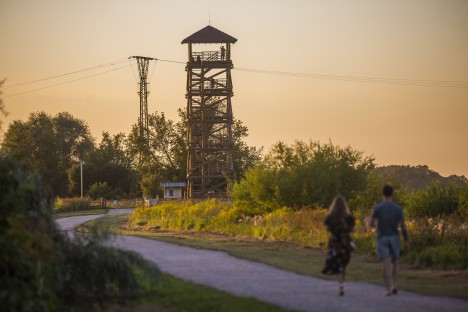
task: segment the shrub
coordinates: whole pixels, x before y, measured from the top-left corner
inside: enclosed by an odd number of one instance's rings
[[[460,205],[460,196],[462,189],[461,187],[454,184],[443,185],[439,182],[433,182],[423,189],[409,194],[406,205],[408,215],[415,218],[430,218],[449,215],[457,212]]]
[[[129,225],[137,228],[152,229],[157,228],[179,230],[192,230],[212,232],[236,236],[256,238],[266,240],[286,241],[296,244],[318,248],[326,248],[329,234],[325,229],[324,222],[326,210],[318,208],[313,209],[307,208],[296,210],[286,207],[279,208],[270,212],[265,212],[256,208],[250,208],[244,203],[238,207],[238,203],[221,202],[214,199],[203,202],[168,202],[148,208],[136,208]],[[404,260],[422,267],[429,266],[444,269],[466,269],[468,264],[468,226],[463,218],[455,214],[435,218],[407,219],[411,245],[411,251]],[[376,252],[376,242],[375,231],[367,227],[369,215],[366,211],[355,211],[356,225],[352,236],[357,246],[357,252],[368,255],[374,256]],[[257,214],[253,212],[262,212]]]
[[[59,231],[51,214],[53,205],[51,196],[41,183],[39,177],[24,166],[4,157],[0,157],[0,304],[2,311],[40,311],[73,310],[75,306],[82,306],[89,310],[97,303],[113,298],[120,300],[130,298],[145,291],[145,287],[156,282],[159,271],[144,262],[139,256],[100,246],[92,241],[71,241]],[[62,199],[57,199],[59,204],[63,204]]]
[[[63,270],[69,273],[64,277],[63,283],[68,286],[63,291],[61,295],[63,300],[76,306],[83,306],[90,309],[90,303],[102,303],[116,298],[120,300],[130,299],[134,298],[144,291],[157,287],[160,275],[158,270],[153,266],[144,261],[140,256],[136,254],[102,246],[93,242],[86,244],[72,244],[63,249]],[[142,270],[146,272],[142,277],[138,272]],[[149,285],[150,289],[145,288],[144,285]]]
[[[304,207],[328,206],[336,194],[343,194],[349,201],[357,193],[365,190],[368,171],[374,167],[373,158],[369,157],[364,157],[362,152],[354,150],[349,146],[342,148],[331,143],[325,144],[318,142],[308,142],[298,141],[291,145],[287,145],[281,142],[277,143],[268,154],[264,163],[247,171],[244,178],[234,186],[233,193],[234,200],[254,207],[259,206],[266,211],[286,206],[298,210]]]
[[[103,198],[109,198],[113,197],[113,194],[111,189],[107,182],[96,182],[90,186],[88,191],[87,193],[90,197],[94,199]]]
[[[134,213],[130,222],[132,227],[142,227],[146,229],[158,228],[165,229],[206,231],[239,236],[253,237],[263,239],[288,241],[318,248],[323,246],[328,238],[323,222],[326,211],[322,209],[304,209],[297,211],[284,207],[269,213],[254,215],[250,215],[252,211],[243,207],[238,207],[229,202],[222,202],[212,199],[212,200],[194,203],[188,202],[168,202],[148,208],[137,208]]]
[[[410,256],[413,263],[420,267],[428,267],[437,268],[445,270],[459,269],[463,270],[468,268],[468,254],[466,249],[467,248],[463,249],[459,246],[452,244],[447,245],[440,245],[432,247],[429,247],[419,252],[416,252],[411,255]]]
[[[51,197],[47,190],[43,187],[38,176],[31,172],[24,166],[2,156],[0,162],[0,298],[0,305],[3,311],[47,311],[55,308],[59,298],[54,290],[58,283],[58,270],[56,266],[59,261],[54,253],[57,243],[60,239],[58,231],[53,220],[50,215]]]
[[[64,212],[79,211],[84,210],[91,209],[90,199],[88,198],[73,198],[63,199],[59,197],[58,197],[55,202],[55,206],[54,210],[57,212]]]

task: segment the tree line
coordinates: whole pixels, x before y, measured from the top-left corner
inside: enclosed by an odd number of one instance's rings
[[[346,197],[351,209],[364,218],[370,213],[370,209],[381,200],[381,187],[388,182],[396,187],[395,200],[404,206],[408,215],[413,218],[443,218],[454,214],[463,219],[468,219],[468,179],[463,176],[451,176],[445,179],[425,166],[397,166],[377,167],[372,156],[367,156],[362,152],[354,149],[350,146],[342,147],[329,142],[325,143],[314,141],[297,141],[292,144],[276,143],[267,154],[262,162],[248,169],[241,180],[235,184],[232,195],[238,207],[243,207],[245,215],[261,215],[285,207],[296,209],[328,207],[335,195],[340,194]]]
[[[129,134],[119,133],[114,135],[104,131],[99,143],[93,138],[85,121],[73,117],[70,113],[62,112],[52,116],[44,112],[33,112],[26,121],[14,120],[6,130],[1,145],[1,153],[23,161],[38,172],[57,197],[78,196],[80,192],[80,161],[84,160],[83,172],[85,194],[91,197],[126,198],[161,195],[160,181],[186,181],[186,150],[185,143],[187,120],[184,112],[179,109],[179,120],[175,121],[167,118],[164,113],[155,112],[149,115],[149,143],[141,142],[138,123],[134,124]],[[444,178],[426,166],[395,166],[377,167],[374,158],[354,149],[350,146],[343,147],[328,143],[298,141],[289,145],[280,141],[272,146],[264,157],[261,148],[249,146],[245,141],[249,129],[238,120],[233,123],[235,183],[233,196],[237,201],[260,207],[286,206],[296,208],[317,206],[326,207],[337,193],[344,195],[355,207],[367,207],[379,199],[380,187],[385,181],[395,184],[402,194],[421,190],[436,182],[445,188],[455,185],[466,185],[467,179],[463,176],[452,176]]]
[[[113,135],[108,132],[103,132],[99,143],[93,138],[86,122],[76,118],[69,113],[62,112],[52,116],[44,112],[32,112],[26,121],[15,120],[11,123],[5,133],[1,145],[1,153],[25,162],[40,174],[43,180],[57,197],[79,196],[81,187],[80,162],[84,160],[83,171],[84,189],[86,194],[92,197],[114,198],[163,195],[159,183],[165,181],[185,181],[186,154],[185,141],[187,120],[183,111],[179,110],[179,121],[174,121],[167,118],[164,113],[155,112],[149,115],[149,144],[140,140],[138,123],[134,124],[129,134],[120,133]],[[233,124],[233,132],[234,146],[233,157],[236,179],[240,179],[246,169],[260,161],[262,149],[246,145],[245,139],[248,135],[248,129],[241,121],[235,120]]]

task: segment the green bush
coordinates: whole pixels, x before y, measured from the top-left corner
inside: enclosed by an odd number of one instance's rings
[[[420,267],[429,267],[441,269],[446,270],[455,270],[459,269],[463,270],[468,268],[468,254],[466,248],[464,249],[459,246],[452,244],[447,245],[441,245],[430,247],[418,252],[414,252],[409,255],[413,263]]]
[[[48,311],[56,308],[59,298],[55,290],[60,283],[58,278],[59,272],[57,265],[60,261],[56,256],[55,252],[60,236],[55,224],[50,215],[51,207],[51,197],[46,189],[42,185],[38,176],[28,171],[26,167],[15,162],[5,157],[0,157],[0,164],[0,301],[0,305],[3,311]]]
[[[56,212],[66,212],[79,211],[91,209],[90,199],[85,197],[86,198],[71,198],[63,199],[59,197],[57,197],[55,201],[55,205],[54,210]]]
[[[89,310],[106,299],[126,300],[142,293],[150,286],[155,286],[160,272],[144,262],[140,256],[100,246],[93,239],[84,241],[71,241],[59,231],[52,216],[52,198],[41,182],[38,176],[24,166],[4,157],[0,157],[0,306],[2,311],[39,311],[74,310],[76,306]]]
[[[302,141],[296,141],[293,145],[287,145],[281,142],[272,147],[263,164],[248,170],[245,174],[245,178],[234,185],[233,192],[234,201],[250,206],[263,208],[265,212],[286,206],[297,210],[307,207],[325,207],[329,205],[336,194],[341,194],[349,200],[355,197],[357,193],[364,191],[366,187],[368,173],[374,166],[372,157],[364,157],[362,152],[354,150],[349,146],[345,147],[336,146],[331,143],[325,144],[311,141],[307,143]]]
[[[111,198],[113,197],[113,193],[110,187],[107,182],[96,182],[90,186],[88,192],[87,191],[88,196],[96,200],[97,199],[102,197],[103,198]]]
[[[461,196],[464,189],[458,185],[452,184],[444,185],[439,182],[433,182],[423,189],[410,193],[406,201],[406,212],[410,217],[419,218],[431,218],[449,215],[458,212],[459,207],[462,206],[460,202]]]
[[[245,204],[238,206],[238,203],[222,202],[213,199],[205,202],[168,202],[148,208],[137,208],[130,221],[130,226],[150,230],[155,229],[192,230],[219,233],[229,235],[279,241],[286,241],[295,244],[317,248],[325,248],[329,236],[324,225],[326,210],[317,208],[306,208],[295,210],[285,207],[279,208],[272,211],[255,214],[252,212],[259,212],[258,207],[250,209]],[[455,214],[435,218],[413,219],[407,220],[411,245],[411,250],[408,256],[403,258],[407,262],[420,266],[430,266],[443,269],[466,269],[468,261],[468,226],[464,220]],[[376,232],[368,227],[368,211],[355,211],[356,225],[352,235],[357,247],[357,252],[371,256],[376,256]]]
[[[143,260],[139,255],[107,247],[92,242],[87,244],[74,244],[69,246],[63,250],[63,259],[64,271],[68,272],[63,281],[64,284],[69,286],[65,288],[61,294],[63,300],[76,306],[81,306],[85,308],[90,308],[90,303],[101,303],[115,299],[124,300],[134,298],[143,292],[157,288],[160,276],[159,271]],[[145,275],[140,274],[141,270],[145,271]]]

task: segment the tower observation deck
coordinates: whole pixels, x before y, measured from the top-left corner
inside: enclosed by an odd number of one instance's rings
[[[233,141],[232,132],[233,116],[231,102],[233,91],[231,72],[233,65],[231,58],[231,45],[238,40],[211,26],[207,26],[183,40],[181,44],[188,44],[188,59],[186,67],[187,77],[186,93],[187,103],[186,111],[188,122],[186,139],[187,157],[187,194],[189,198],[226,197],[232,186],[233,168]],[[213,44],[217,45],[215,49],[205,47]]]

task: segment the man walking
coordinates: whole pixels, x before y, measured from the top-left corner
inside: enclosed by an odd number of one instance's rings
[[[387,289],[386,296],[394,295],[398,293],[397,277],[398,273],[398,259],[400,255],[400,237],[398,227],[400,225],[402,234],[405,242],[405,249],[409,248],[407,228],[404,219],[402,207],[392,202],[393,192],[393,187],[386,184],[383,188],[383,201],[374,207],[370,223],[370,227],[375,227],[377,222],[377,250],[378,256],[383,264],[384,278]]]

